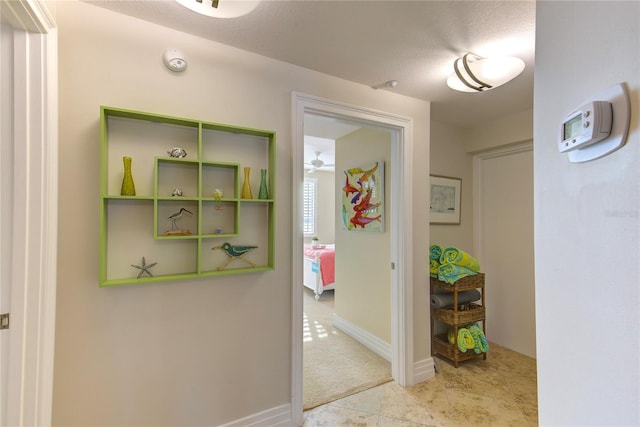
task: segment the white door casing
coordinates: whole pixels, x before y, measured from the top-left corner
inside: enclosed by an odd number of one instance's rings
[[[52,15],[41,0],[18,0],[10,2],[2,2],[3,25],[11,25],[13,34],[13,107],[13,131],[10,139],[3,136],[0,149],[13,153],[13,168],[0,171],[2,180],[11,181],[12,193],[11,205],[12,235],[11,243],[12,265],[10,277],[10,328],[1,332],[9,335],[7,354],[7,378],[0,383],[7,386],[0,394],[5,412],[1,414],[3,424],[15,426],[51,425],[53,377],[53,358],[55,323],[57,220],[57,32]]]
[[[292,130],[293,174],[294,180],[292,249],[293,253],[292,292],[292,388],[291,405],[293,425],[301,425],[303,416],[302,389],[303,377],[302,339],[303,315],[302,262],[303,247],[302,216],[303,200],[302,196],[304,140],[304,115],[308,113],[382,126],[391,130],[392,137],[391,150],[391,196],[388,200],[391,207],[391,262],[396,266],[392,270],[391,285],[392,377],[402,386],[412,385],[414,381],[413,328],[413,281],[411,249],[412,243],[412,166],[412,119],[293,92],[292,97]]]

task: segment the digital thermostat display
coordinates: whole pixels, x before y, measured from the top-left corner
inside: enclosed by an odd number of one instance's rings
[[[574,138],[580,135],[582,128],[582,118],[583,116],[582,111],[575,115],[575,116],[564,123],[564,136],[563,140]]]
[[[606,101],[592,101],[582,106],[577,110],[568,115],[563,122],[560,128],[560,133],[558,141],[558,147],[560,152],[570,151],[579,148],[585,147],[608,137],[611,131],[612,117],[612,113],[611,104]]]

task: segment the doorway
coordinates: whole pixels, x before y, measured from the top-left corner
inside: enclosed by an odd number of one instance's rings
[[[307,113],[304,120],[305,182],[306,193],[304,222],[305,228],[304,270],[303,401],[306,410],[379,385],[391,380],[391,288],[389,206],[384,199],[390,195],[390,180],[385,178],[392,172],[390,153],[392,133],[388,130]],[[375,204],[378,211],[368,216],[380,215],[380,227],[373,231],[366,232],[347,221],[342,210],[345,195],[342,190],[348,177],[347,169],[369,170],[374,164],[376,168],[376,195],[381,202]],[[316,250],[309,239],[315,235],[319,238]],[[346,199],[360,199],[355,192]],[[352,185],[359,186],[354,177]],[[314,292],[319,298],[314,301]]]
[[[402,386],[413,384],[413,353],[412,264],[411,257],[404,255],[410,253],[410,240],[403,237],[411,235],[411,222],[404,219],[403,212],[410,212],[411,201],[410,194],[405,193],[404,188],[410,188],[411,171],[410,150],[412,139],[412,127],[410,119],[363,108],[344,104],[308,95],[293,93],[292,98],[294,128],[292,142],[294,186],[293,209],[294,224],[292,248],[293,254],[292,317],[292,416],[294,423],[302,424],[302,318],[303,314],[302,281],[302,228],[304,121],[305,114],[311,114],[342,119],[346,121],[389,130],[392,134],[391,153],[391,193],[386,202],[390,204],[391,260],[391,346],[392,378]]]

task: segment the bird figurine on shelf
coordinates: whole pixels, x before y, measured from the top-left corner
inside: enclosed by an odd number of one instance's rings
[[[226,242],[221,245],[212,248],[212,250],[222,250],[226,253],[229,258],[227,262],[218,268],[218,270],[222,270],[226,268],[232,261],[236,259],[240,259],[255,268],[256,264],[244,258],[245,255],[252,250],[257,248],[259,246],[246,246],[232,245]]]
[[[167,231],[164,235],[189,235],[191,234],[190,230],[177,229],[176,221],[182,218],[183,214],[187,213],[187,214],[191,215],[194,213],[182,207],[179,211],[169,216],[168,219],[171,220],[172,226],[171,231]]]

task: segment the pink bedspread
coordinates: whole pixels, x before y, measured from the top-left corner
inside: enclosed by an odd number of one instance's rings
[[[333,245],[322,248],[314,248],[310,245],[304,245],[304,256],[315,261],[316,259],[319,264],[319,269],[321,274],[321,278],[323,286],[329,285],[335,283],[335,248]]]

